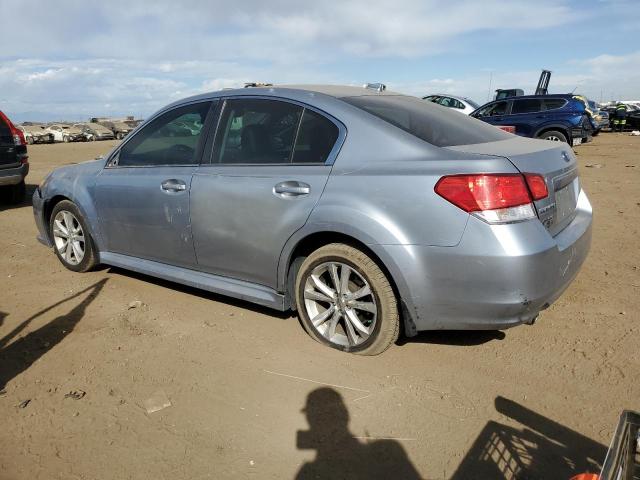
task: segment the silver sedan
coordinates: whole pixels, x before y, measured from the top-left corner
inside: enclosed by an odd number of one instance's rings
[[[33,208],[41,242],[52,248],[65,267],[83,273],[101,262],[261,304],[279,310],[296,310],[309,336],[331,347],[359,354],[380,354],[402,335],[411,336],[424,329],[503,329],[532,321],[568,287],[589,252],[592,209],[581,186],[574,153],[567,144],[520,138],[422,99],[366,88],[327,86],[263,87],[207,93],[171,104],[154,115],[103,159],[59,168],[50,174],[34,193]]]

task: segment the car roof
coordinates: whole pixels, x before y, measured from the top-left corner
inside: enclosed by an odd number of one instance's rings
[[[521,99],[537,99],[556,98],[560,98],[569,100],[573,99],[573,94],[547,94],[545,95],[527,95],[508,97],[493,101],[501,101]]]

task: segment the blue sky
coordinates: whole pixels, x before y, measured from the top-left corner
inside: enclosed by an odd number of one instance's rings
[[[445,92],[468,96],[483,104],[492,89],[515,87],[532,93],[542,68],[552,69],[551,92],[577,91],[597,100],[640,99],[640,0],[449,0],[397,0],[393,2],[272,0],[224,1],[70,1],[42,2],[41,8],[18,8],[15,2],[0,0],[0,11],[21,13],[0,16],[0,108],[16,120],[82,119],[91,116],[131,114],[144,117],[173,100],[201,92],[242,85],[246,80],[279,83],[337,83],[358,85],[368,81],[383,81],[393,90],[416,95]]]

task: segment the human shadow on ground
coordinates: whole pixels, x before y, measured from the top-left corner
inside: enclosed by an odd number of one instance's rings
[[[0,391],[4,388],[9,381],[28,369],[31,365],[64,339],[75,327],[85,314],[86,309],[99,294],[108,279],[103,279],[91,286],[40,311],[22,322],[0,340]],[[45,325],[10,343],[15,338],[31,323],[36,319],[51,310],[84,294],[88,294],[83,300],[66,314],[60,315]]]
[[[598,473],[606,455],[607,447],[563,425],[541,415],[511,400],[498,396],[495,400],[496,411],[523,426],[518,428],[490,420],[480,433],[450,480],[493,479],[568,479],[580,473]]]
[[[421,478],[416,469],[412,464],[399,441],[387,439],[377,439],[366,442],[354,437],[348,428],[349,413],[340,394],[331,388],[323,387],[313,391],[308,395],[306,405],[303,410],[309,424],[309,431],[297,431],[297,448],[301,450],[316,450],[315,460],[302,466],[295,477],[297,480],[318,479],[403,479],[409,480]]]

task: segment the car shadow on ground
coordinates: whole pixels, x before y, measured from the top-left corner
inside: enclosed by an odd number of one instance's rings
[[[24,198],[20,202],[12,203],[9,201],[8,194],[0,189],[0,212],[9,210],[14,209],[26,207],[32,207],[32,197],[37,185],[33,184],[27,184]]]
[[[598,473],[606,456],[607,447],[579,433],[504,397],[496,397],[495,402],[496,411],[521,425],[516,427],[493,421],[487,422],[450,480],[485,479],[550,478],[567,480],[580,473]]]
[[[246,301],[196,288],[140,273],[112,266],[103,266],[108,272],[140,280],[147,283],[151,283],[165,288],[208,300],[226,304],[235,307],[285,320],[291,318],[295,315],[289,311],[283,312]]]
[[[435,344],[457,346],[474,346],[483,344],[495,340],[501,341],[507,336],[503,331],[491,330],[434,330],[419,332],[415,337],[400,337],[396,344],[400,346],[413,343]]]
[[[108,279],[104,279],[36,313],[22,322],[0,340],[0,390],[4,389],[8,382],[28,369],[31,365],[63,340],[66,336],[70,334],[78,323],[84,316],[86,309],[99,294]],[[39,328],[22,337],[17,338],[32,322],[44,314],[57,307],[84,295],[84,299],[67,313],[61,315]],[[2,326],[2,320],[8,314],[0,313],[0,326]]]
[[[348,430],[349,412],[340,394],[332,388],[322,387],[309,393],[304,410],[310,430],[297,432],[296,447],[300,450],[316,450],[316,456],[313,461],[303,464],[295,476],[296,480],[319,479],[404,479],[409,480],[421,478],[399,441],[388,439],[365,439],[357,438]]]

